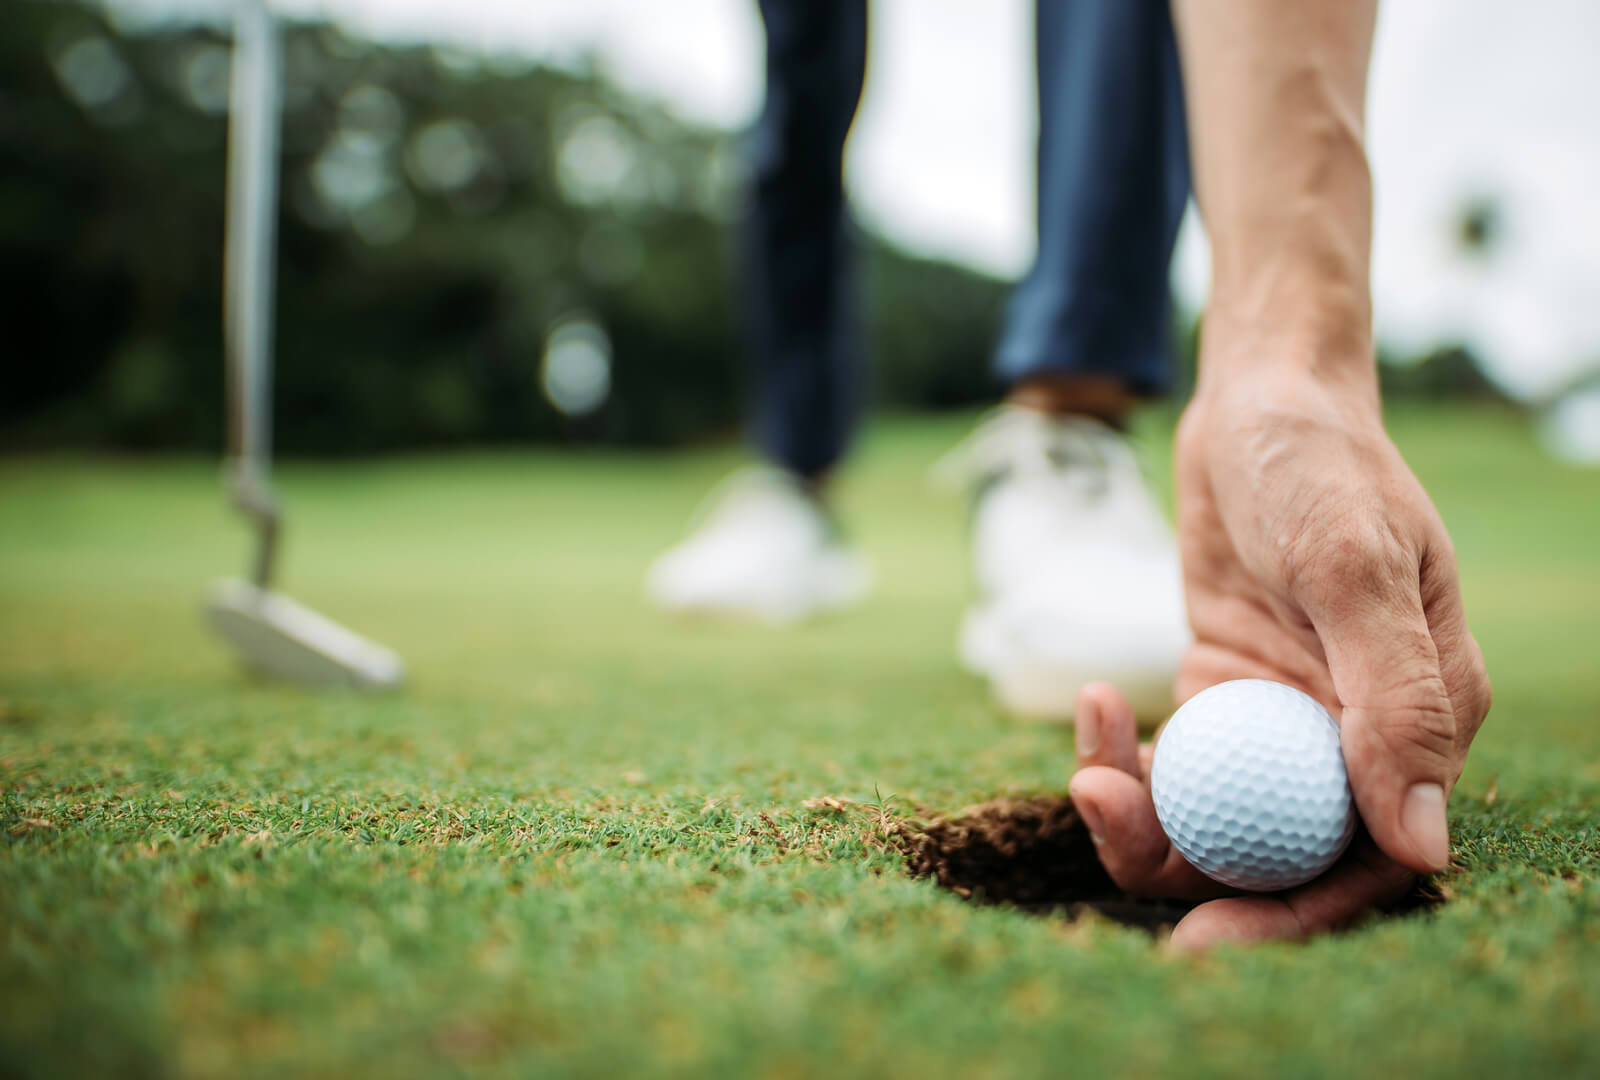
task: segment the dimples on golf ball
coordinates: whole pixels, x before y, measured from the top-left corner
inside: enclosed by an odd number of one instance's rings
[[[1153,755],[1151,782],[1156,811],[1164,831],[1183,857],[1213,880],[1241,889],[1264,892],[1290,888],[1317,877],[1339,858],[1353,835],[1356,817],[1341,751],[1338,726],[1323,705],[1293,687],[1262,680],[1238,680],[1217,685],[1196,695],[1177,710],[1162,732]]]

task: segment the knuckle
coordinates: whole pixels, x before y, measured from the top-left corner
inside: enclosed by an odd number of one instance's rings
[[[1282,571],[1291,588],[1333,588],[1342,591],[1387,589],[1405,576],[1408,560],[1404,547],[1382,518],[1357,511],[1350,511],[1335,520],[1321,524],[1311,523],[1282,546]]]
[[[1439,771],[1448,771],[1456,748],[1458,725],[1456,715],[1440,687],[1432,700],[1407,702],[1403,707],[1387,709],[1376,733],[1385,752],[1392,756],[1412,759],[1423,758],[1429,766]]]
[[[1360,772],[1384,768],[1386,763],[1408,763],[1408,773],[1454,779],[1461,749],[1457,736],[1462,729],[1450,699],[1445,693],[1442,679],[1435,675],[1414,678],[1386,689],[1375,699],[1355,708],[1353,725],[1345,725],[1354,737],[1346,741],[1346,758]],[[1352,715],[1348,705],[1346,716]]]
[[[1470,634],[1464,632],[1445,658],[1445,680],[1458,722],[1458,734],[1469,740],[1474,736],[1489,712],[1493,701],[1493,689],[1481,651]]]
[[[1480,722],[1487,716],[1492,706],[1494,693],[1485,662],[1480,652],[1474,648],[1470,663],[1469,682],[1473,716]]]
[[[1457,728],[1454,711],[1443,705],[1431,707],[1414,707],[1403,711],[1385,726],[1386,734],[1395,742],[1432,749],[1453,743]]]
[[[1423,581],[1435,581],[1442,585],[1452,584],[1457,580],[1458,564],[1453,541],[1441,522],[1435,518],[1430,524],[1428,541],[1421,557]]]

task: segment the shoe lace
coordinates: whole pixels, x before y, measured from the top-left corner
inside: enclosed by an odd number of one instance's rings
[[[1110,489],[1110,471],[1118,456],[1117,435],[1103,423],[1087,417],[1054,417],[1015,407],[1001,407],[980,424],[973,433],[937,461],[929,473],[934,486],[943,490],[973,489],[980,492],[1005,479],[1023,476],[1043,477],[1066,486],[1081,496],[1100,497]]]

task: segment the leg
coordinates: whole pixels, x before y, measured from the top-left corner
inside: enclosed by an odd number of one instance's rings
[[[845,450],[860,406],[860,348],[851,277],[851,248],[842,179],[843,149],[863,85],[866,37],[866,0],[759,0],[767,34],[766,102],[751,138],[751,197],[743,235],[743,284],[755,378],[751,425],[754,441],[777,468],[746,470],[726,482],[694,532],[655,561],[647,585],[657,604],[672,611],[725,615],[782,624],[851,606],[866,592],[870,576],[865,562],[841,539],[819,496],[819,487]]]
[[[1035,265],[1012,297],[995,367],[1013,387],[1007,404],[971,441],[981,496],[974,511],[972,552],[980,594],[963,625],[959,651],[969,667],[987,676],[999,701],[1014,712],[1069,718],[1083,686],[1106,679],[1126,689],[1134,710],[1152,721],[1171,711],[1174,674],[1188,641],[1176,549],[1162,512],[1146,486],[1136,456],[1115,428],[1138,397],[1163,391],[1170,383],[1168,261],[1189,189],[1183,104],[1168,0],[1037,0],[1040,128],[1038,155],[1038,252]]]
[[[1014,387],[1013,401],[1057,412],[1116,413],[1140,396],[1162,393],[1169,387],[1171,363],[1168,263],[1190,187],[1181,81],[1167,0],[1037,0],[1039,116],[1038,173],[1038,252],[1033,268],[1013,295],[995,362],[998,374]]]
[[[807,480],[821,477],[839,460],[853,430],[861,400],[861,353],[851,270],[850,228],[842,184],[842,156],[864,80],[867,23],[866,0],[759,0],[767,34],[767,99],[751,139],[751,193],[743,250],[749,335],[756,368],[751,430],[758,446],[775,462]]]

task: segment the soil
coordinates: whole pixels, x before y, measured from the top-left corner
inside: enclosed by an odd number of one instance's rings
[[[899,821],[893,837],[904,851],[911,876],[930,878],[964,898],[980,903],[1006,905],[1041,914],[1060,912],[1073,916],[1091,910],[1115,921],[1156,932],[1169,929],[1193,907],[1194,903],[1129,897],[1114,884],[1099,863],[1087,828],[1068,797],[1036,797],[1025,799],[996,799],[923,822]],[[1434,879],[1421,879],[1407,896],[1381,910],[1386,914],[1401,914],[1436,907],[1447,895]]]
[[[1007,905],[1042,914],[1060,911],[1074,915],[1090,909],[1114,920],[1154,931],[1174,925],[1193,905],[1181,902],[1132,898],[1119,890],[1102,868],[1084,823],[1068,797],[1039,797],[1024,799],[997,799],[921,823],[903,822],[897,837],[905,852],[911,875],[930,878],[961,896],[979,903]]]

